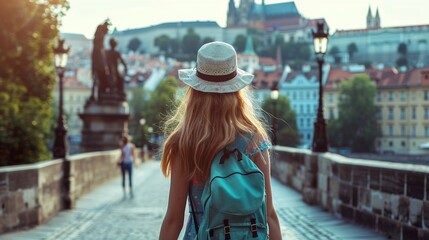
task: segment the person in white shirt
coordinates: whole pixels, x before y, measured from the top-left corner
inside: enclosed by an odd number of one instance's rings
[[[129,188],[130,193],[132,196],[132,174],[134,161],[136,160],[136,154],[135,145],[130,141],[130,137],[126,135],[122,137],[121,146],[121,155],[119,164],[120,164],[122,175],[122,185],[124,193],[125,195],[126,191],[125,175],[128,174]]]

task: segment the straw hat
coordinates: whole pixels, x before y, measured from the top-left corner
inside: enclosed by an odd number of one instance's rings
[[[237,67],[237,56],[236,52],[232,46],[226,43],[216,41],[204,45],[198,50],[196,68],[192,69],[183,69],[179,70],[179,79],[189,86],[198,91],[216,93],[225,93],[236,92],[251,83],[254,77],[253,75]]]

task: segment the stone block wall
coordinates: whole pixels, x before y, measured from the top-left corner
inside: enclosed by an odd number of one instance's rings
[[[429,176],[429,166],[398,163],[391,163],[368,160],[350,159],[332,153],[315,154],[308,150],[301,150],[283,147],[275,147],[272,162],[272,173],[277,179],[301,192],[304,201],[310,204],[317,204],[338,216],[383,233],[390,238],[399,240],[412,239],[429,239],[429,188],[428,184]]]
[[[64,209],[70,207],[74,206],[79,197],[93,190],[102,184],[120,175],[120,170],[117,165],[120,152],[119,150],[80,154],[67,157],[67,161],[59,160],[52,160],[39,163],[25,165],[5,167],[0,167],[0,233],[24,227],[33,226],[47,221]],[[68,178],[65,170],[66,166],[71,170]],[[65,203],[64,199],[70,199],[70,206]]]
[[[84,194],[89,192],[109,180],[120,175],[120,169],[117,164],[120,156],[120,151],[118,150],[80,154],[68,157],[70,164],[70,195],[73,206],[76,200]]]
[[[57,160],[41,163],[18,166],[6,167],[0,168],[0,202],[1,206],[0,213],[0,232],[11,230],[16,228],[34,225],[38,224],[47,220],[58,213],[62,208],[61,193],[62,187],[61,183],[62,175],[62,161]]]

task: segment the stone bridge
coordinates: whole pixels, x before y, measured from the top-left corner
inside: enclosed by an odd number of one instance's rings
[[[283,147],[275,147],[272,156],[273,193],[276,207],[281,221],[284,239],[429,239],[429,188],[428,183],[429,167],[409,164],[380,162],[367,160],[349,159],[332,153],[316,154],[309,151]],[[120,185],[119,172],[116,163],[120,151],[106,151],[73,155],[64,160],[60,159],[35,164],[0,168],[0,233],[0,239],[157,239],[160,226],[167,202],[169,181],[161,175],[158,161],[147,161],[137,167],[135,173],[135,194],[133,198],[122,194]]]

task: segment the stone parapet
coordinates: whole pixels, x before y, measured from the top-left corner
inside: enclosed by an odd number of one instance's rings
[[[282,182],[300,191],[305,202],[319,205],[338,216],[383,233],[393,239],[429,239],[429,188],[428,184],[429,166],[410,164],[385,162],[361,159],[353,159],[330,153],[318,154],[305,150],[277,146],[273,148],[272,167],[272,175]]]
[[[102,184],[120,175],[120,171],[117,165],[121,151],[117,150],[110,151],[89,153],[68,156],[66,160],[52,160],[39,163],[6,167],[0,167],[0,233],[24,227],[37,225],[45,222],[63,210],[74,206],[79,197],[93,190]],[[69,168],[69,173],[65,170]]]

